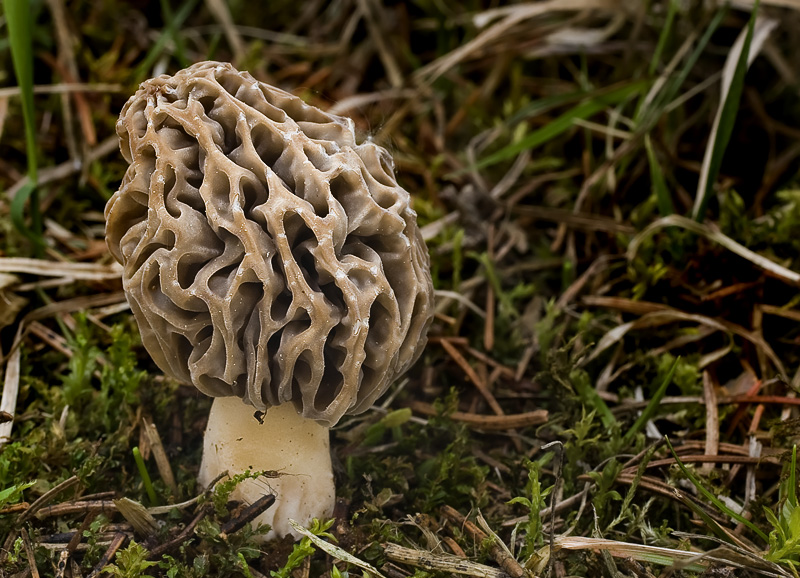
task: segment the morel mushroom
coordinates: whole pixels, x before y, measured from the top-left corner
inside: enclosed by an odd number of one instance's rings
[[[420,356],[434,307],[428,256],[406,191],[396,183],[389,153],[370,141],[357,144],[351,119],[328,114],[283,91],[260,82],[227,64],[203,61],[171,76],[163,75],[145,82],[123,108],[117,127],[122,154],[130,165],[119,188],[106,206],[106,236],[111,253],[123,266],[123,286],[148,352],[167,375],[215,397],[206,432],[199,482],[206,485],[225,469],[232,474],[249,469],[275,471],[279,477],[243,482],[233,496],[250,504],[266,492],[275,493],[276,502],[259,521],[272,525],[272,535],[290,534],[289,517],[302,523],[331,514],[334,500],[328,429],[344,415],[363,412]]]

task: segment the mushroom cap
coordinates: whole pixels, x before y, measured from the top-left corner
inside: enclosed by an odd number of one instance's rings
[[[370,141],[357,144],[352,120],[326,113],[223,62],[200,62],[172,76],[164,75],[145,81],[124,106],[116,127],[122,154],[130,164],[120,187],[106,205],[106,237],[111,254],[123,265],[123,286],[148,352],[164,373],[211,396],[238,396],[260,411],[290,401],[303,416],[331,426],[345,414],[362,412],[420,356],[433,312],[433,294],[427,251],[406,191],[397,184],[389,152]]]

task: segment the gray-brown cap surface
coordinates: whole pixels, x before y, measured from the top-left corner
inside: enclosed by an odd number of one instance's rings
[[[171,76],[165,75],[146,81],[126,104],[117,125],[122,154],[130,164],[121,185],[106,207],[108,246],[122,266],[124,288],[149,353],[165,373],[212,396],[237,395],[259,410],[291,401],[304,416],[332,426],[346,413],[362,412],[420,355],[433,311],[433,295],[427,254],[407,192],[396,183],[389,153],[371,142],[357,144],[351,120],[326,113],[227,64],[203,61]]]

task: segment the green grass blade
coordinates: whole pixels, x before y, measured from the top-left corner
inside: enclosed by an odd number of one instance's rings
[[[732,510],[702,485],[699,481],[685,466],[676,453],[668,437],[665,436],[666,443],[676,462],[684,474],[703,496],[704,496],[719,510],[736,521],[745,525],[762,539],[765,543],[769,543],[768,536],[749,520]]]
[[[544,97],[527,104],[515,112],[505,123],[509,126],[514,126],[523,121],[542,114],[559,107],[568,105],[582,100],[592,96],[592,93],[588,93],[582,89],[576,91]],[[597,94],[601,91],[595,91]]]
[[[613,427],[617,420],[604,400],[599,395],[597,391],[588,381],[579,378],[575,379],[571,379],[570,383],[576,391],[586,407],[596,410],[605,428],[609,429]]]
[[[787,499],[790,504],[795,507],[798,506],[796,493],[797,489],[796,471],[797,461],[797,445],[793,445],[788,482],[788,494]]]
[[[713,34],[717,29],[727,13],[727,7],[723,7],[714,16],[686,62],[680,72],[669,80],[647,106],[643,106],[637,111],[636,118],[637,123],[648,125],[655,124],[656,120],[660,117],[663,110],[674,99],[705,49]]]
[[[177,36],[180,32],[180,28],[185,20],[192,12],[199,0],[187,0],[173,16],[164,28],[158,39],[150,49],[142,62],[138,65],[134,76],[138,83],[149,76],[153,65],[161,55],[167,43],[171,38],[174,42]]]
[[[152,482],[139,449],[137,445],[132,451],[136,465],[142,479],[145,490],[152,505],[158,505],[158,500],[153,487]]]
[[[646,407],[628,431],[623,438],[623,444],[629,444],[638,432],[642,430],[650,419],[655,415],[664,396],[668,387],[671,383],[680,358],[676,358],[655,394]]]
[[[666,216],[674,213],[674,207],[665,181],[663,172],[653,149],[651,140],[649,134],[645,136],[645,146],[647,153],[650,169],[652,191],[656,197],[660,214]]]
[[[705,171],[701,171],[701,177],[695,199],[692,216],[697,221],[703,221],[708,201],[711,195],[719,174],[723,157],[733,131],[737,115],[747,69],[751,43],[758,11],[758,0],[756,0],[747,27],[747,32],[736,65],[735,71],[727,94],[723,93],[723,97],[709,144],[710,150],[703,162]]]
[[[173,35],[173,40],[175,44],[175,57],[183,68],[188,67],[191,63],[185,56],[186,50],[182,35],[177,33]],[[174,13],[170,4],[169,0],[161,0],[161,9],[165,24],[168,29],[173,29],[176,27],[173,23],[174,17]]]
[[[34,223],[30,228],[27,224],[25,217],[25,207],[30,198],[31,207],[37,202],[36,195],[37,188],[29,179],[17,192],[11,202],[10,207],[10,217],[15,228],[26,237],[40,247],[44,245],[44,240],[40,231],[36,231]]]
[[[477,162],[474,168],[479,169],[484,168],[514,157],[523,151],[535,148],[550,141],[572,127],[575,120],[582,120],[588,118],[610,106],[622,101],[639,92],[648,85],[646,81],[638,81],[621,86],[609,91],[596,94],[563,114],[543,127],[524,137],[519,141],[507,146]]]
[[[664,48],[672,30],[674,19],[678,9],[679,0],[670,0],[669,2],[667,15],[662,29],[659,38],[657,46],[650,63],[648,71],[650,77],[654,75],[658,67]]]
[[[35,114],[33,98],[33,86],[32,9],[29,0],[3,0],[3,7],[6,19],[14,69],[20,89],[26,140],[27,165],[30,187],[24,187],[18,192],[14,201],[17,213],[12,219],[19,230],[39,245],[43,245],[41,217],[38,192],[36,186],[38,179],[38,169],[35,124]],[[31,223],[30,229],[24,225],[23,208],[25,200],[29,200]]]

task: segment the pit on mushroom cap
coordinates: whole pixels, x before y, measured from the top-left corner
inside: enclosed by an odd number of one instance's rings
[[[315,477],[321,484],[305,493],[325,497],[325,504],[290,515],[302,523],[330,514],[334,496],[326,430],[345,414],[362,412],[420,356],[434,307],[428,257],[407,192],[397,185],[389,152],[371,142],[357,143],[351,120],[326,113],[225,64],[204,61],[175,74],[147,80],[123,108],[117,127],[122,154],[130,164],[120,188],[106,206],[107,238],[111,253],[124,265],[123,285],[147,349],[164,373],[215,397],[206,436],[201,481],[207,482],[225,469],[233,473],[246,468],[281,470],[281,477],[267,480],[278,498],[265,519],[279,535],[289,531],[282,512],[294,491],[290,481]],[[295,420],[305,438],[315,438],[323,474],[298,469],[299,458],[282,465],[252,456],[254,451],[271,446],[287,453],[269,427],[279,419]],[[240,486],[239,497],[252,502],[265,487]],[[223,422],[247,429],[240,444],[222,428]],[[268,410],[263,427],[252,416],[255,410]],[[309,494],[290,499],[310,503]]]

